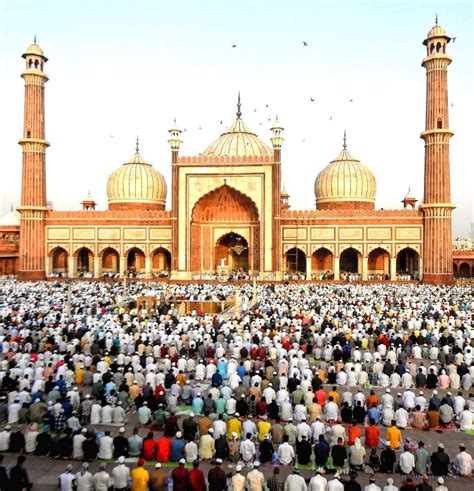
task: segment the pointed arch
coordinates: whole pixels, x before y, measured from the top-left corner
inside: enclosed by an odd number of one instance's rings
[[[58,246],[50,251],[50,255],[52,258],[52,269],[53,273],[59,273],[68,271],[68,253],[65,248]]]
[[[100,254],[102,261],[101,268],[103,273],[119,273],[119,253],[114,248],[110,247],[106,247],[106,248],[102,250]]]
[[[333,261],[334,257],[332,252],[328,249],[324,247],[320,247],[314,251],[311,258],[312,266],[312,272],[318,275],[329,273],[333,273]]]
[[[371,250],[368,256],[368,271],[369,275],[390,275],[390,253],[384,247],[378,247],[372,250]]]
[[[225,184],[202,196],[195,204],[192,211],[192,220],[195,222],[245,221],[250,222],[255,222],[259,220],[259,215],[257,207],[253,200],[245,194],[226,184]]]
[[[413,279],[419,279],[419,261],[420,257],[417,251],[410,247],[406,247],[398,252],[396,260],[396,266],[397,274],[408,275]]]
[[[362,255],[360,251],[354,247],[349,247],[341,251],[340,258],[340,272],[355,273],[362,274]]]

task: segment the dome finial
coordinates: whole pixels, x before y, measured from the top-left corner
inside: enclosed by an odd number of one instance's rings
[[[344,130],[343,143],[343,148],[344,150],[347,149],[346,136],[346,130]]]
[[[438,15],[436,12],[435,17],[435,25],[438,26]]]
[[[136,143],[136,147],[135,152],[138,156],[139,152],[139,138],[137,134]]]
[[[238,118],[240,118],[242,114],[241,111],[241,102],[240,91],[239,89],[238,94],[237,108],[237,112],[236,114]]]
[[[13,203],[11,203],[10,210],[12,213],[14,209]]]
[[[37,41],[36,34],[34,34],[34,43],[35,45]]]

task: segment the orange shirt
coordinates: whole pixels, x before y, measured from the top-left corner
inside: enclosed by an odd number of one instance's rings
[[[390,441],[391,447],[394,451],[400,448],[402,440],[401,431],[395,426],[391,426],[387,431],[386,436],[386,440]]]
[[[374,393],[372,396],[372,394],[368,396],[367,401],[367,408],[369,408],[369,409],[375,405],[376,406],[378,406],[380,402],[379,398]]]
[[[379,441],[380,431],[378,427],[374,425],[369,425],[371,426],[366,427],[365,432],[365,445],[371,448],[377,448],[379,444]]]
[[[340,398],[339,394],[335,391],[330,391],[328,394],[328,400],[329,398],[329,397],[333,397],[333,403],[334,401],[337,405],[339,402]]]
[[[347,442],[349,446],[354,445],[354,442],[356,438],[360,438],[361,434],[360,428],[357,426],[350,426],[348,430],[348,442]]]

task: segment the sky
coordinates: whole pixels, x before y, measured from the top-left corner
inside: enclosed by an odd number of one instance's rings
[[[422,42],[438,14],[439,22],[456,41],[447,46],[453,62],[449,68],[450,127],[456,133],[451,140],[451,168],[452,200],[456,205],[453,224],[455,237],[469,235],[474,213],[472,145],[473,125],[473,1],[301,0],[0,0],[0,51],[2,62],[2,89],[0,93],[0,129],[2,153],[0,204],[2,214],[20,203],[21,149],[17,142],[22,135],[23,105],[22,54],[35,35],[49,60],[44,69],[50,79],[46,86],[46,136],[51,145],[47,151],[47,196],[56,209],[78,209],[89,190],[101,209],[107,209],[106,183],[109,175],[132,156],[138,134],[142,156],[160,171],[171,185],[171,159],[167,132],[174,118],[183,130],[180,155],[198,155],[230,125],[235,117],[237,93],[241,91],[243,119],[269,145],[270,128],[276,114],[285,129],[282,153],[282,178],[293,209],[315,209],[314,181],[319,172],[339,154],[345,129],[350,152],[373,171],[377,181],[376,208],[396,209],[409,188],[420,201],[423,196],[424,145],[419,136],[424,128],[425,106],[425,71],[420,64],[426,52]]]

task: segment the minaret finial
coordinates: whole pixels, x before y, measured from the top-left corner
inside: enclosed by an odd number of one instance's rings
[[[435,25],[438,26],[438,15],[436,12],[435,19]]]
[[[238,94],[237,108],[237,112],[236,114],[238,118],[240,118],[242,114],[241,111],[241,102],[240,91],[239,89]]]
[[[36,44],[37,40],[36,34],[34,34],[34,44]]]
[[[12,213],[14,209],[13,203],[11,203],[11,206],[10,209]]]
[[[136,142],[136,154],[139,154],[139,138],[137,135]]]
[[[343,145],[343,149],[346,149],[347,148],[346,139],[346,130],[344,130]]]

